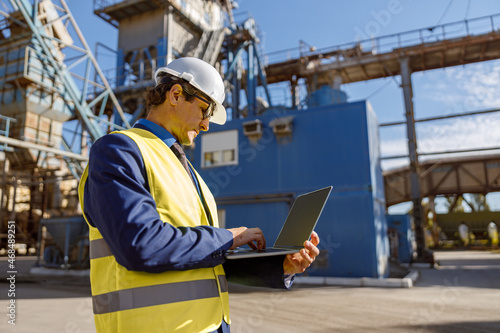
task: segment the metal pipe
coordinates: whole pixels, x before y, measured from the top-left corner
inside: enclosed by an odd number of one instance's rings
[[[485,110],[481,111],[471,112],[460,114],[455,114],[447,116],[435,117],[427,118],[416,120],[414,121],[417,122],[424,122],[438,120],[453,118],[465,116],[468,116],[482,114],[491,113],[500,111],[500,109],[491,109],[489,110]]]
[[[126,128],[103,119],[97,116],[92,115],[88,115],[89,118],[92,118],[97,120],[101,123],[105,124],[119,130],[125,130]]]
[[[15,221],[16,213],[15,209],[17,196],[17,184],[18,186],[17,177],[17,170],[14,174],[15,182],[14,180],[13,188],[14,188],[12,200],[12,210],[9,215],[9,220],[11,221]]]
[[[247,53],[248,53],[247,66],[248,70],[247,71],[247,116],[252,116],[256,115],[256,88],[254,68],[255,65],[254,44],[250,43],[248,46]]]
[[[64,269],[68,269],[70,267],[69,262],[69,246],[70,246],[69,242],[71,227],[71,223],[67,222],[66,225],[66,230],[64,244],[64,252],[63,267]]]
[[[381,160],[395,159],[408,158],[409,158],[409,155],[392,155],[394,156],[390,156],[380,157]]]
[[[173,18],[172,13],[173,9],[171,5],[167,6],[166,7],[166,36],[165,33],[165,29],[164,32],[164,41],[166,37],[166,41],[167,53],[166,57],[165,66],[169,64],[173,59],[173,53],[172,32],[172,24]]]
[[[255,54],[255,58],[257,62],[258,69],[258,73],[261,80],[261,84],[264,89],[267,99],[270,108],[271,106],[272,108],[272,102],[271,98],[267,84],[266,74],[265,72],[265,68],[260,58],[261,58],[258,48],[255,42],[255,40],[252,40],[252,44],[254,45]],[[255,86],[256,87],[257,86],[257,82]]]
[[[379,124],[379,127],[385,127],[399,125],[404,125],[407,123],[404,121],[398,121],[400,122],[395,122]]]
[[[17,147],[23,148],[34,149],[47,152],[81,161],[88,161],[88,157],[74,153],[65,151],[58,149],[49,147],[42,145],[31,143],[27,143],[27,142],[2,136],[0,136],[0,143],[5,143]]]
[[[425,155],[433,155],[448,154],[457,153],[476,152],[483,151],[496,150],[500,150],[500,147],[494,147],[490,148],[486,148],[470,149],[461,150],[447,151],[435,152],[423,153],[419,153],[420,156]]]
[[[419,156],[437,155],[448,154],[462,153],[473,152],[487,151],[494,150],[500,150],[500,147],[493,147],[489,148],[482,148],[470,149],[458,150],[446,151],[436,152],[418,153]],[[394,155],[392,156],[386,156],[380,157],[381,160],[398,159],[404,158],[408,158],[411,156],[407,155]]]
[[[446,116],[430,117],[431,118],[416,119],[415,122],[425,122],[430,121],[447,119],[459,117],[476,115],[490,113],[496,112],[500,112],[500,109],[491,109],[489,110],[477,111],[464,113],[460,114],[454,114]],[[404,121],[398,121],[400,122],[395,122],[379,124],[379,127],[384,127],[398,125],[403,125],[407,123]]]
[[[4,159],[2,167],[2,185],[1,189],[0,206],[0,228],[3,224],[3,211],[4,199],[6,188],[6,165],[7,159],[4,153]],[[4,233],[4,231],[5,230],[0,230],[1,233]]]
[[[43,230],[42,223],[39,223],[38,226],[38,232],[36,248],[37,248],[37,259],[35,265],[37,267],[41,266],[40,265],[41,253],[43,249],[42,246],[42,234]]]

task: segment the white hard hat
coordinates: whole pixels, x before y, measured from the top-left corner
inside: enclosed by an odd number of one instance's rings
[[[183,79],[208,96],[216,105],[213,115],[210,119],[211,122],[222,125],[226,122],[227,117],[225,108],[222,105],[225,98],[225,92],[224,83],[218,71],[211,65],[200,59],[192,57],[185,57],[174,60],[165,67],[162,67],[156,70],[155,75],[156,84],[159,84],[161,79],[161,73],[166,73],[179,78]]]

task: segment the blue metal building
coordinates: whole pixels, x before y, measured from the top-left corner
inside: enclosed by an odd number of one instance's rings
[[[416,243],[414,231],[414,222],[412,216],[408,214],[396,214],[392,215],[387,215],[386,217],[389,230],[388,235],[394,235],[396,240],[395,243],[391,245],[392,256],[400,262],[410,264],[415,260],[416,252]]]
[[[303,110],[270,109],[261,115],[231,121],[223,126],[212,125],[209,132],[200,135],[193,150],[188,152],[190,159],[212,190],[218,202],[220,220],[225,227],[261,227],[270,245],[277,236],[293,200],[297,195],[330,185],[335,186],[316,228],[321,240],[320,246],[321,254],[314,267],[308,270],[309,275],[347,277],[388,277],[388,261],[389,253],[382,172],[380,167],[378,129],[377,119],[368,101],[355,102],[313,107]]]

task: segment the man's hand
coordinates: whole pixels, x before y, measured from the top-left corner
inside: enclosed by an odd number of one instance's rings
[[[254,250],[260,250],[266,247],[266,242],[263,234],[260,228],[252,228],[240,227],[238,228],[226,229],[233,233],[233,244],[230,249],[234,249],[240,246],[247,244]]]
[[[319,243],[319,237],[317,233],[313,231],[310,241],[304,241],[304,248],[298,253],[288,254],[283,263],[284,274],[288,275],[292,274],[301,273],[305,271],[309,267],[316,257],[320,252],[317,246]]]

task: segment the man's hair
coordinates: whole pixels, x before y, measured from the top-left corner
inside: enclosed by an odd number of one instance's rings
[[[146,106],[147,111],[150,112],[152,107],[160,105],[164,102],[166,98],[166,94],[175,84],[179,84],[182,88],[185,96],[186,101],[190,102],[194,99],[194,95],[197,94],[206,97],[205,95],[196,89],[183,79],[165,73],[161,77],[159,83],[155,87],[147,89],[145,94]],[[210,100],[209,98],[206,99]]]

